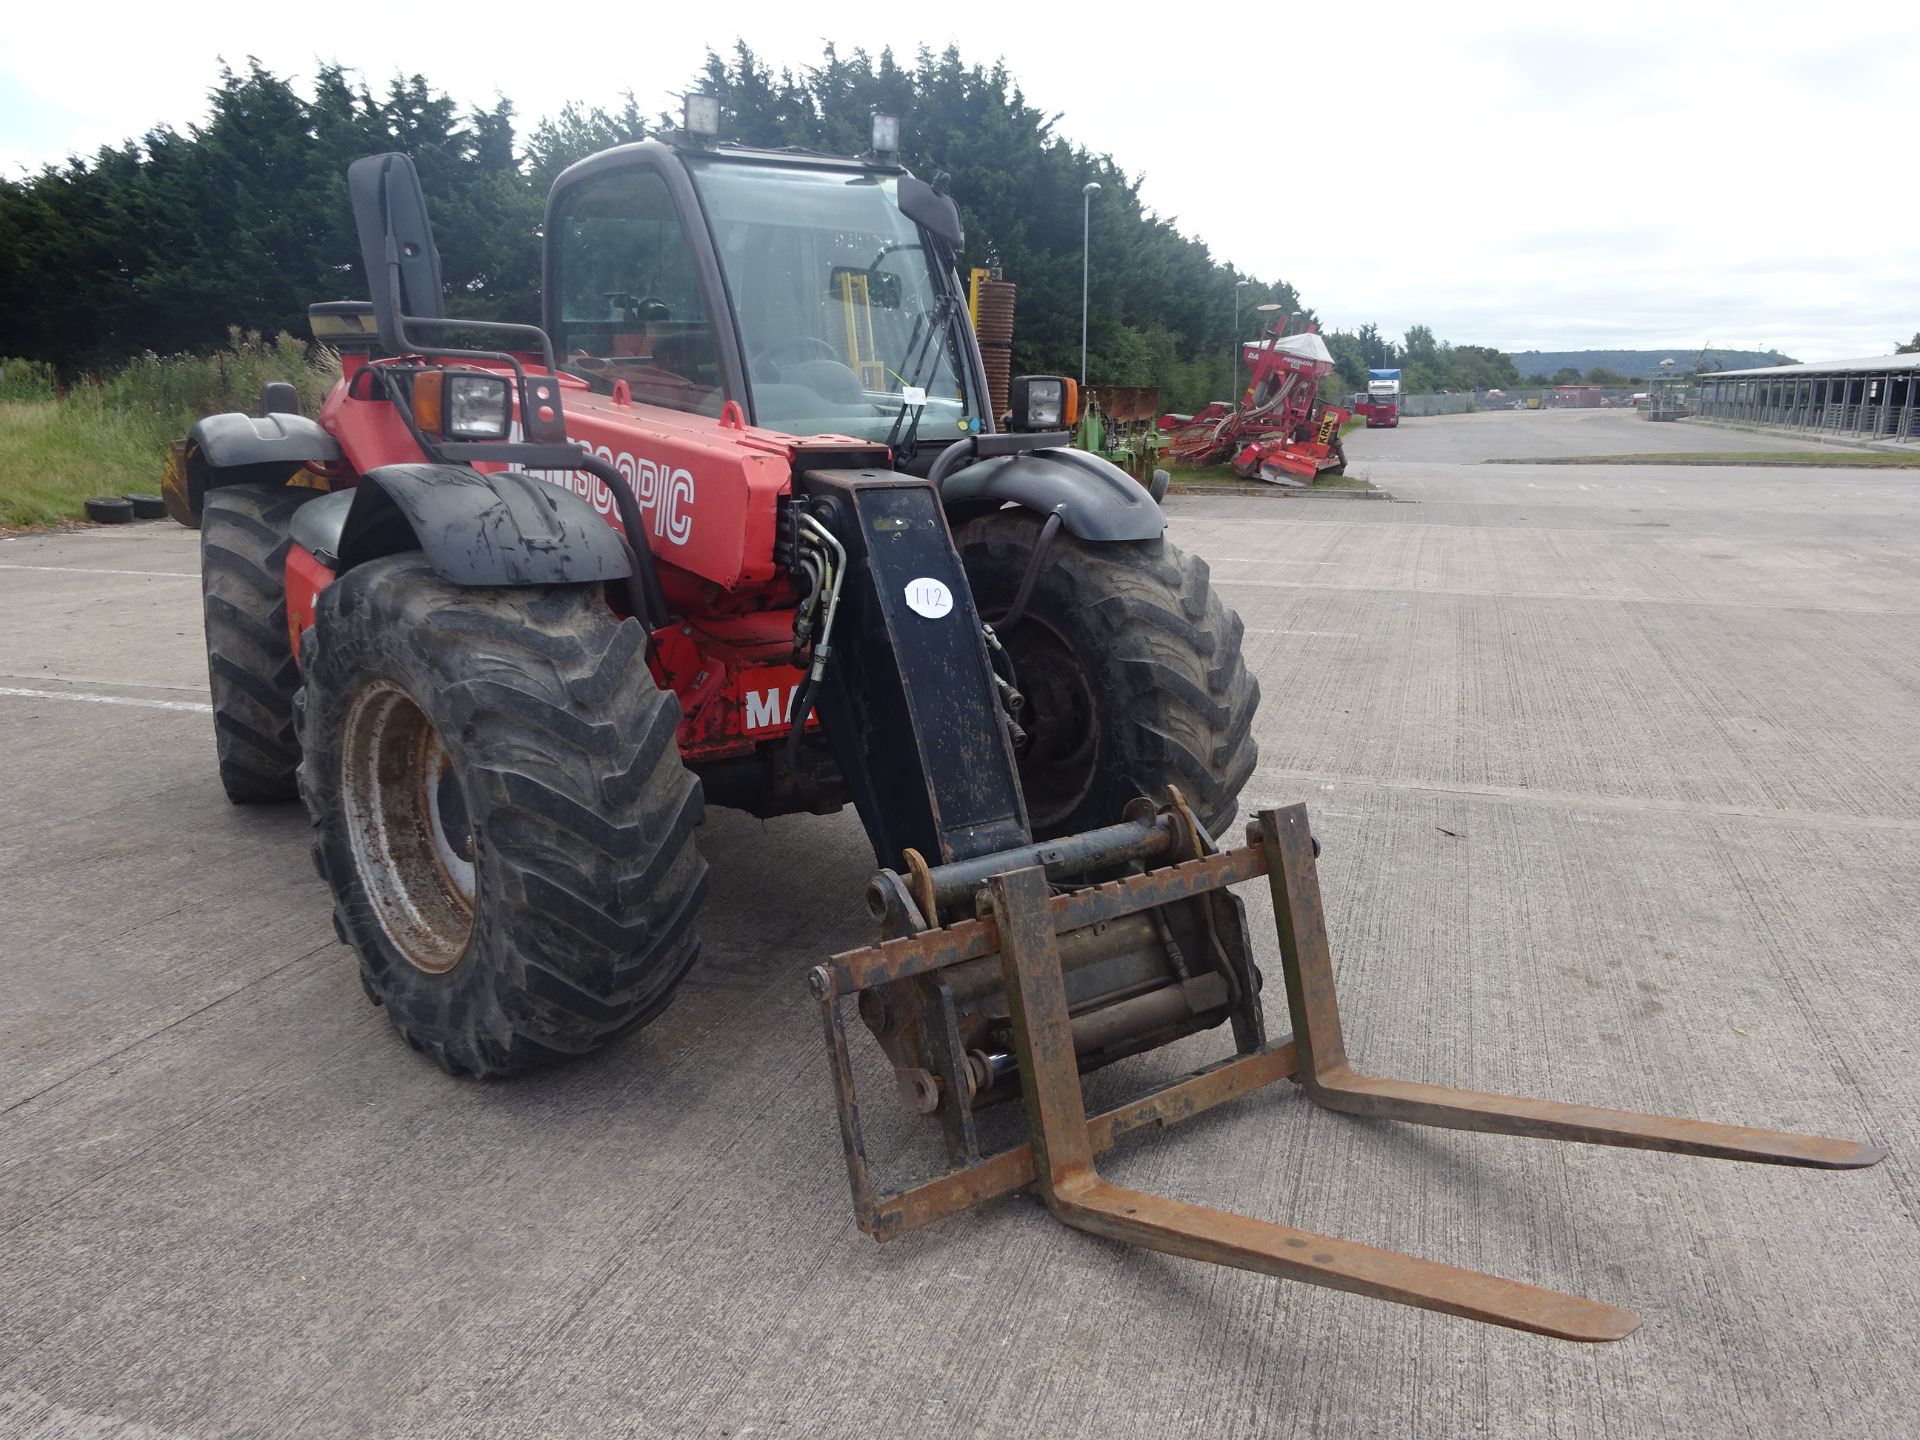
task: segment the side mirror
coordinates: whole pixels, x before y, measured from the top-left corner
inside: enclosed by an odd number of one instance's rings
[[[902,175],[897,183],[897,199],[900,210],[906,217],[927,232],[946,249],[950,257],[959,253],[964,247],[964,230],[957,204],[950,196],[939,193],[934,186],[911,175]]]
[[[439,320],[444,314],[440,260],[432,236],[425,200],[414,164],[406,154],[390,153],[362,158],[348,166],[348,188],[382,349],[394,354],[414,348],[405,337],[402,316]]]
[[[268,381],[262,384],[259,399],[259,413],[262,417],[273,414],[300,414],[300,403],[296,388],[292,383],[284,381]]]

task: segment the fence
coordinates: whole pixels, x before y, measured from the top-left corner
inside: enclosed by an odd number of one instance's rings
[[[1402,412],[1410,417],[1467,413],[1474,408],[1474,395],[1413,394],[1402,397]]]
[[[1555,389],[1510,388],[1502,396],[1490,398],[1484,391],[1479,394],[1413,394],[1402,397],[1402,413],[1410,417],[1460,414],[1478,410],[1584,408],[1557,398]],[[1631,386],[1592,391],[1586,408],[1628,406],[1633,395],[1641,392]]]

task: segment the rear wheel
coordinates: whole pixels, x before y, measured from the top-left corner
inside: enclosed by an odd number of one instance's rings
[[[1241,656],[1242,622],[1211,589],[1206,563],[1165,542],[1090,543],[1061,532],[1050,547],[1024,616],[1000,637],[1014,665],[1025,705],[1018,718],[1028,737],[1018,750],[1019,771],[1035,838],[1051,838],[1117,822],[1128,801],[1142,794],[1164,804],[1167,784],[1178,785],[1211,831],[1224,833],[1258,757],[1251,726],[1260,693]],[[1041,518],[1023,510],[1002,510],[965,525],[957,541],[978,608],[990,623],[1005,612],[1017,593],[1042,526]]]
[[[300,755],[293,717],[293,697],[299,683],[288,631],[285,590],[285,561],[291,543],[287,527],[296,509],[322,492],[278,485],[243,484],[214,489],[206,493],[200,532],[204,622],[220,779],[230,800],[239,805],[298,799],[296,773]]]
[[[314,826],[314,862],[334,894],[336,932],[358,952],[364,986],[407,1040],[452,1073],[504,1076],[592,1050],[658,1015],[698,954],[695,918],[707,875],[693,838],[702,813],[700,787],[677,753],[678,702],[652,682],[640,624],[613,616],[597,585],[487,591],[451,586],[414,553],[361,565],[324,590],[306,648],[306,687],[299,696],[302,789]]]

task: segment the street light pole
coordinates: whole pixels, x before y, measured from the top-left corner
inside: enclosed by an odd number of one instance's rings
[[[1240,304],[1240,291],[1251,283],[1247,278],[1235,281],[1234,294],[1234,318],[1232,344],[1233,378],[1233,403],[1238,404],[1242,388],[1240,381],[1242,361],[1241,348],[1238,327],[1238,319]]]
[[[1089,182],[1082,187],[1083,201],[1083,269],[1081,370],[1080,383],[1082,390],[1086,387],[1087,375],[1088,293],[1089,271],[1090,203],[1091,194],[1101,189],[1099,182]]]

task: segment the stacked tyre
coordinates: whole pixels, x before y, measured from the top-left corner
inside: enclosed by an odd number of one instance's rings
[[[1008,410],[1016,286],[1009,282],[989,278],[980,285],[976,331],[987,378],[990,404],[994,417],[1003,414]]]

